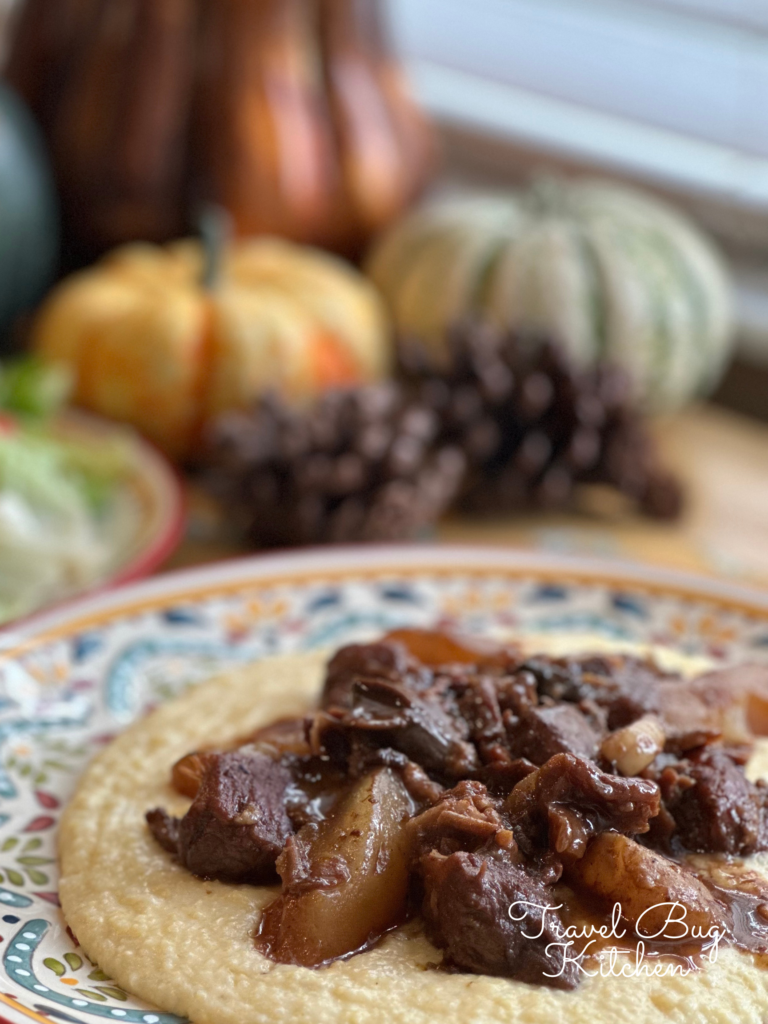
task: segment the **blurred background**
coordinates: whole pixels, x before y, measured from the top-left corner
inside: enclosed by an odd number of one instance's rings
[[[413,539],[502,543],[635,559],[765,584],[768,580],[768,140],[768,11],[755,0],[384,0],[3,0],[0,122],[0,618],[11,619],[79,590],[232,554],[308,544]]]
[[[758,0],[480,0],[471,10],[449,0],[391,1],[392,19],[401,48],[408,56],[417,93],[442,124],[449,169],[458,179],[491,184],[522,180],[544,164],[571,172],[608,174],[656,190],[690,212],[723,245],[733,274],[738,332],[737,362],[717,393],[717,400],[765,418],[768,414],[768,377],[751,371],[768,366],[768,118],[759,100],[768,82],[768,9]]]

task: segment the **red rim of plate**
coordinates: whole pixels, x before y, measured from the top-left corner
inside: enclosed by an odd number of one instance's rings
[[[157,498],[157,504],[161,513],[156,531],[149,543],[130,561],[118,569],[105,580],[90,589],[88,593],[105,590],[139,580],[149,575],[171,555],[181,541],[185,529],[187,503],[180,473],[156,447],[144,438],[136,436],[135,440],[136,448],[139,453],[138,467],[150,468],[154,477],[153,493]]]

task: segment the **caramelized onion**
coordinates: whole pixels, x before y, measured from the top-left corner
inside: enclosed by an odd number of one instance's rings
[[[184,756],[173,765],[171,772],[171,783],[174,789],[181,795],[194,799],[198,792],[203,776],[213,757],[213,753],[208,751],[197,751]]]
[[[603,741],[600,751],[602,757],[613,766],[623,776],[638,775],[653,762],[655,758],[664,748],[666,737],[660,722],[652,716],[644,716],[630,725],[608,734]]]
[[[506,644],[483,638],[425,629],[403,628],[390,631],[383,639],[400,643],[414,657],[424,665],[433,667],[452,664],[472,665],[481,668],[507,668],[520,660],[520,650],[514,645]]]

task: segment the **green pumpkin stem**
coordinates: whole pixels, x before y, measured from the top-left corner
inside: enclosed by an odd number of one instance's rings
[[[216,204],[206,204],[201,210],[198,219],[198,229],[203,248],[203,267],[201,283],[205,290],[212,291],[216,289],[220,280],[225,253],[234,233],[232,217],[226,209]]]

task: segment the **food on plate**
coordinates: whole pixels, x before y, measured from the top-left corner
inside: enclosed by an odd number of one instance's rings
[[[272,389],[295,401],[307,400],[329,386],[373,381],[386,374],[390,356],[387,321],[376,290],[354,269],[327,253],[271,238],[261,238],[220,249],[189,240],[162,247],[138,244],[118,249],[100,263],[63,281],[46,300],[33,327],[33,344],[42,359],[68,365],[75,376],[75,401],[96,412],[133,424],[172,457],[191,458],[204,423],[223,411],[249,406],[255,398]]]
[[[436,364],[446,360],[445,338],[448,327],[471,314],[504,329],[532,330],[562,342],[577,365],[588,367],[604,360],[624,367],[631,377],[634,396],[655,409],[672,408],[716,386],[729,354],[733,335],[732,290],[724,263],[708,239],[682,213],[651,196],[609,182],[540,180],[527,191],[448,198],[414,211],[385,233],[368,258],[368,272],[386,297],[399,332],[425,341]]]
[[[134,466],[130,439],[115,431],[97,433],[81,420],[56,416],[68,393],[68,376],[59,367],[46,367],[28,359],[0,367],[0,622],[9,621],[97,582],[112,566],[118,546],[124,541],[128,512],[124,485]]]
[[[683,658],[676,668],[651,656],[604,649],[596,641],[566,656],[546,653],[546,648],[402,628],[370,643],[351,644],[333,654],[275,658],[202,685],[128,729],[89,768],[62,820],[60,894],[66,919],[88,955],[135,995],[203,1024],[267,1021],[442,1020],[445,1006],[487,1021],[614,1020],[630,1001],[637,1022],[661,1022],[671,1006],[685,1006],[689,1019],[707,1019],[738,996],[748,1020],[768,1012],[768,982],[760,959],[768,950],[768,880],[760,857],[768,848],[768,786],[759,779],[768,758],[753,730],[762,724],[768,695],[768,669],[755,665],[693,672]]]
[[[416,810],[404,782],[389,767],[381,767],[363,775],[319,823],[310,820],[284,844],[280,869],[285,882],[282,893],[265,911],[256,946],[276,961],[314,967],[368,946],[373,936],[380,935],[405,917],[408,890],[410,843],[402,822]]]

